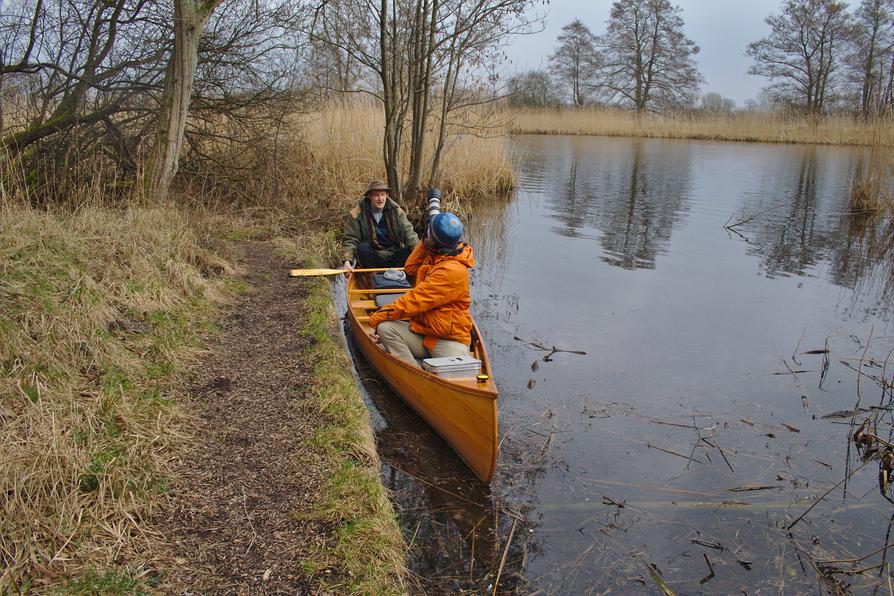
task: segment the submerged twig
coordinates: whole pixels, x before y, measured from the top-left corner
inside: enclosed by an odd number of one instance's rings
[[[709,570],[709,575],[701,579],[699,582],[700,585],[703,585],[715,577],[715,573],[712,565],[706,553],[702,553]]]
[[[495,596],[497,592],[499,583],[506,560],[513,537],[517,526],[518,521],[516,518],[513,522],[501,559],[496,578],[494,583],[492,595]]]
[[[823,354],[822,367],[818,388],[821,389],[825,381],[830,365],[830,359],[829,357],[830,351],[828,348],[828,336],[825,340],[825,349]]]
[[[666,449],[647,443],[645,447],[654,449],[689,460],[689,461],[705,465],[704,462],[674,451]]]
[[[786,530],[790,530],[826,497],[830,493],[845,482],[854,474],[866,466],[869,460],[868,460],[852,471],[844,477],[844,478],[829,489],[821,496],[806,510],[791,523],[786,528]]]
[[[727,466],[728,466],[731,472],[735,473],[735,472],[729,461],[726,456],[723,449],[719,445],[719,443],[711,443],[706,437],[701,437],[701,440],[710,446],[716,448],[720,453]]]
[[[733,224],[729,224],[729,222],[732,218],[732,214],[728,221],[724,226],[725,229],[730,230],[738,226],[753,220],[763,214],[768,212],[785,206],[785,204],[781,204],[766,209],[750,217],[740,221]]]
[[[661,575],[657,568],[654,564],[646,562],[645,564],[649,573],[653,580],[659,588],[664,596],[676,596],[674,591],[670,587]]]
[[[513,336],[515,340],[523,342],[525,346],[528,346],[543,351],[550,352],[545,356],[543,357],[543,361],[548,362],[552,362],[552,356],[557,353],[569,353],[581,355],[586,355],[585,351],[569,349],[560,349],[553,345],[551,348],[547,348],[539,343],[527,341],[517,336]],[[533,366],[532,364],[532,370],[536,370]]]

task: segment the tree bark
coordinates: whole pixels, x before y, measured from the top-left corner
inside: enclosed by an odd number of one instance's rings
[[[162,200],[166,198],[179,165],[179,155],[183,141],[198,58],[198,47],[201,34],[209,17],[222,0],[174,0],[174,45],[167,69],[158,122],[154,152],[148,167],[149,193],[154,200]]]
[[[410,171],[407,184],[407,191],[418,190],[421,186],[423,174],[423,155],[430,110],[429,105],[432,83],[432,63],[434,54],[436,19],[438,12],[438,1],[434,0],[431,4],[426,0],[422,0],[417,21],[418,36],[417,43],[418,50],[413,58],[416,62],[413,66],[417,73],[417,79],[413,88],[412,117],[412,127]]]

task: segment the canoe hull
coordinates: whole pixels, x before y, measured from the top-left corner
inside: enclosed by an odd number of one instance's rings
[[[482,360],[482,370],[489,378],[484,382],[478,382],[474,379],[444,379],[394,357],[369,338],[370,327],[361,319],[367,312],[351,306],[352,294],[348,292],[348,316],[357,345],[366,358],[394,391],[448,443],[483,482],[489,483],[493,476],[496,464],[497,438],[497,393],[483,344],[479,340],[475,347],[475,356]]]

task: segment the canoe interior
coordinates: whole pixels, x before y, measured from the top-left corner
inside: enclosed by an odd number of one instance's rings
[[[358,346],[366,358],[395,392],[429,424],[456,452],[483,482],[489,483],[493,476],[496,464],[497,442],[497,390],[484,344],[476,326],[473,331],[471,354],[482,362],[482,373],[489,377],[482,383],[474,377],[455,379],[442,378],[389,354],[379,345],[372,342],[368,335],[372,330],[366,320],[375,309],[374,295],[383,291],[370,291],[364,275],[353,275],[349,278],[347,296],[349,321]]]

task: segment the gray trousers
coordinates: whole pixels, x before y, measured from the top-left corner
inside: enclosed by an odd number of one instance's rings
[[[410,330],[408,321],[386,321],[379,324],[376,332],[388,352],[397,357],[418,366],[417,359],[421,359],[437,357],[449,357],[465,355],[469,355],[469,347],[459,342],[443,339],[438,340],[433,350],[429,351],[423,344],[424,336],[415,333]]]

